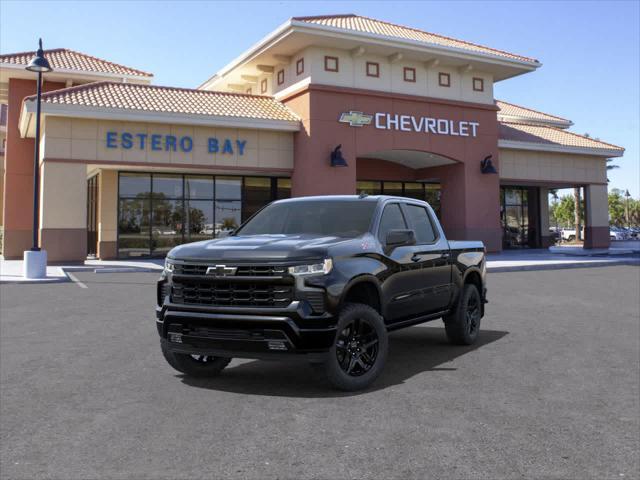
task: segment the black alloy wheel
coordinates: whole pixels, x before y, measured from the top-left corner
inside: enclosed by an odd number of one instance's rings
[[[375,309],[368,305],[359,303],[347,303],[342,308],[339,315],[335,340],[324,363],[324,369],[327,378],[332,385],[338,389],[346,391],[354,391],[366,388],[379,376],[385,365],[388,352],[388,334],[383,318]]]
[[[336,344],[336,357],[341,368],[347,375],[357,377],[362,375],[369,371],[374,365],[377,360],[379,340],[375,329],[365,318],[356,318],[339,332]]]
[[[479,333],[482,315],[482,300],[477,287],[472,284],[465,284],[455,309],[450,313],[444,317],[445,329],[447,337],[452,344],[461,345],[471,345],[477,340]]]
[[[469,335],[473,336],[477,335],[480,324],[481,316],[481,308],[479,296],[475,295],[471,295],[468,299],[466,306],[466,310],[465,314],[467,330]]]

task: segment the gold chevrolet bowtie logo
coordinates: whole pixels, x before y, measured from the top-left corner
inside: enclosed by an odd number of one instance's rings
[[[359,111],[351,111],[347,112],[343,112],[340,117],[339,122],[344,123],[349,123],[350,126],[355,127],[360,127],[371,124],[373,116]]]

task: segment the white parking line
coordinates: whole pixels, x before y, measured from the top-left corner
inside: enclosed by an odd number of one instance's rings
[[[76,276],[69,272],[66,272],[68,277],[77,285],[81,288],[87,289],[88,288],[87,285],[80,281]]]

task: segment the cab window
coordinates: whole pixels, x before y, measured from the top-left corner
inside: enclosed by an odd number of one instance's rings
[[[399,229],[407,229],[406,223],[401,210],[399,204],[396,203],[385,206],[383,211],[380,222],[378,233],[379,242],[385,243],[388,231]]]
[[[427,211],[425,207],[409,204],[405,204],[405,211],[407,215],[407,219],[411,227],[415,231],[416,243],[423,244],[433,243],[436,239],[436,234],[435,232]]]

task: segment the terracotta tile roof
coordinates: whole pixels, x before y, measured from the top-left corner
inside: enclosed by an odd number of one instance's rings
[[[73,70],[81,72],[94,72],[117,75],[121,75],[153,77],[153,74],[121,65],[69,49],[52,49],[50,50],[44,50],[45,57],[48,59],[53,69],[66,70]],[[35,54],[34,51],[27,52],[15,53],[0,55],[0,64],[8,64],[27,65]]]
[[[521,124],[515,123],[499,122],[499,140],[532,143],[553,146],[598,149],[604,150],[624,152],[624,148],[598,140],[561,129],[547,126]]]
[[[236,117],[256,119],[291,121],[300,121],[286,106],[271,97],[243,94],[126,83],[108,82],[97,82],[49,92],[42,95],[42,101],[46,104],[59,104],[134,110],[153,112]],[[34,100],[36,96],[31,96],[24,100]]]
[[[566,124],[567,127],[572,125],[571,121],[567,119],[542,112],[510,103],[498,100],[496,100],[496,104],[499,108],[498,117],[518,117],[531,120],[542,123],[548,122],[552,124]]]
[[[424,31],[379,20],[353,14],[317,16],[305,17],[295,17],[291,20],[341,29],[386,36],[404,40],[411,40],[444,47],[450,47],[517,60],[534,63],[540,63],[535,59],[518,55],[504,51]]]

